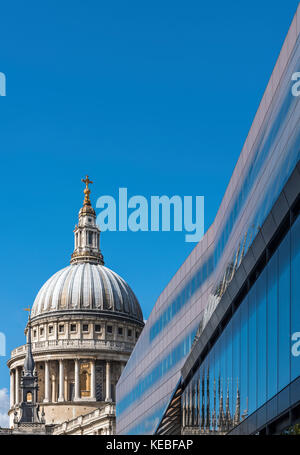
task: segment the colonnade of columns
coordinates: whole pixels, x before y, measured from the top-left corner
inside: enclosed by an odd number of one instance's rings
[[[68,391],[68,384],[65,372],[65,363],[64,359],[58,359],[58,377],[54,374],[50,375],[50,363],[55,361],[46,360],[38,363],[44,365],[44,395],[43,402],[45,403],[52,402],[60,402],[71,401]],[[10,407],[20,403],[20,378],[22,369],[20,366],[10,370]],[[72,401],[80,401],[85,399],[81,397],[80,382],[80,359],[74,359],[74,398]],[[87,360],[90,364],[90,395],[88,398],[89,401],[96,401],[96,363],[95,359]],[[111,361],[106,361],[105,368],[105,401],[112,401],[111,392]],[[125,365],[126,364],[122,363],[121,366],[121,373]]]

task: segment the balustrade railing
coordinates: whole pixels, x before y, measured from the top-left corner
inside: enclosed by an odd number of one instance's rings
[[[89,349],[94,350],[109,350],[128,351],[132,351],[134,344],[120,341],[108,340],[81,340],[75,339],[73,340],[67,339],[65,340],[49,340],[34,342],[32,344],[32,349],[33,353],[38,352],[45,351],[70,349],[83,350]],[[18,347],[11,352],[11,358],[26,352],[26,345]]]

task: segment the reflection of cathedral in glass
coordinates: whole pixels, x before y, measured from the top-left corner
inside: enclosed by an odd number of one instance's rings
[[[231,413],[230,404],[229,381],[227,381],[226,394],[226,399],[224,401],[222,379],[219,377],[217,384],[215,377],[213,381],[213,390],[210,390],[210,377],[209,370],[201,377],[196,377],[185,391],[182,397],[182,415],[183,435],[185,431],[189,434],[193,433],[206,434],[225,434],[247,416],[247,409],[241,416],[240,403],[240,393],[238,383],[236,384],[235,403],[234,413]]]
[[[260,408],[282,390],[299,377],[300,371],[299,355],[293,355],[290,340],[299,329],[300,313],[299,275],[300,265],[300,220],[297,207],[291,218],[292,225],[282,237],[278,245],[269,256],[267,264],[260,272],[256,272],[256,280],[236,310],[223,331],[190,380],[182,396],[182,419],[183,431],[187,433],[196,428],[201,432],[208,433],[212,432],[227,433],[246,417]]]

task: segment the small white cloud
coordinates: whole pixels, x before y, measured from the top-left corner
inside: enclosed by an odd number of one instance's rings
[[[0,413],[0,428],[10,428],[10,423],[9,416],[5,413]]]
[[[9,427],[9,418],[7,414],[7,413],[9,409],[9,401],[8,390],[5,388],[1,389],[0,390],[0,427],[4,428],[5,427]]]

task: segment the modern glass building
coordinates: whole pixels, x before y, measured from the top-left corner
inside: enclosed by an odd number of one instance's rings
[[[299,419],[300,385],[300,348],[296,343],[300,336],[300,239],[299,202],[300,176],[300,96],[295,96],[293,74],[300,71],[300,6],[296,13],[217,214],[214,222],[159,297],[117,385],[117,434],[235,433],[246,434],[260,431],[277,432],[290,426]]]
[[[195,344],[182,370],[181,426],[184,433],[228,433],[246,434],[260,432],[279,432],[300,421],[300,244],[299,192],[300,186],[300,164],[282,193],[281,199],[275,204],[267,222],[269,223],[275,212],[280,218],[279,229],[274,229],[264,223],[262,232],[257,236],[240,266],[242,270],[229,285],[222,298],[213,320]],[[284,209],[281,203],[285,196],[291,194],[297,179],[298,194],[291,204],[287,203]],[[251,265],[251,273],[246,272],[249,262],[249,255],[254,256],[254,250],[256,257]]]

